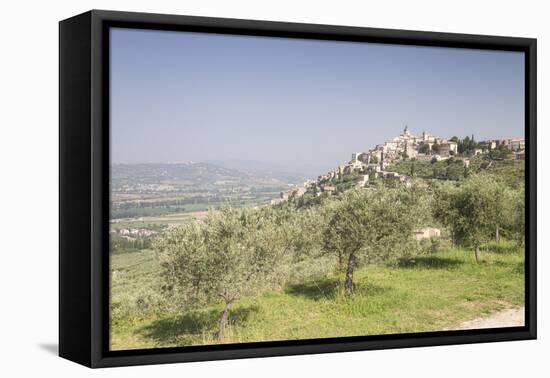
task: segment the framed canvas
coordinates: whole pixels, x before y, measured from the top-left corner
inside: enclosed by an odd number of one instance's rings
[[[100,367],[532,339],[536,337],[536,39],[103,11],[94,10],[60,22],[60,144],[59,355],[88,367]]]

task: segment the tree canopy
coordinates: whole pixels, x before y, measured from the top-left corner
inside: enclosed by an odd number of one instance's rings
[[[192,222],[186,223],[163,234],[154,243],[166,283],[165,288],[179,302],[188,307],[214,302],[224,303],[224,309],[220,318],[219,341],[223,341],[225,327],[233,302],[242,296],[256,294],[263,290],[279,285],[281,277],[279,270],[283,266],[295,241],[289,219],[284,211],[275,212],[267,207],[264,211],[256,211],[248,209],[238,209],[226,207],[218,211],[210,211],[204,223]]]
[[[346,275],[344,286],[347,294],[351,294],[353,290],[353,273],[356,267],[379,261],[385,261],[400,255],[408,249],[404,246],[411,243],[414,229],[421,223],[426,206],[425,199],[418,189],[401,187],[387,188],[381,187],[375,190],[350,190],[343,194],[340,200],[332,204],[328,212],[328,221],[323,233],[323,249],[325,253],[337,255]]]

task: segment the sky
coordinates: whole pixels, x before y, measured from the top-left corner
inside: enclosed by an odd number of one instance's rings
[[[261,162],[284,168],[329,170],[350,159],[351,153],[365,151],[401,133],[406,124],[414,135],[424,131],[442,137],[474,135],[476,140],[524,136],[524,54],[513,52],[281,38],[113,28],[110,33],[111,159],[112,163],[240,160]]]

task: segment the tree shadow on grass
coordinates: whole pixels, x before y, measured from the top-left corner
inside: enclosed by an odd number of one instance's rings
[[[304,283],[290,285],[286,288],[285,292],[290,295],[303,297],[311,300],[334,299],[340,296],[344,296],[342,284],[338,279],[325,279],[320,281],[312,281]],[[354,294],[366,295],[370,296],[382,293],[388,289],[368,283],[355,282]]]
[[[525,270],[525,264],[523,261],[517,262],[513,262],[495,261],[493,264],[499,267],[505,268],[509,269],[511,273],[518,274],[524,274]]]
[[[334,279],[322,279],[324,280],[306,282],[306,283],[293,284],[288,286],[285,291],[289,295],[305,297],[305,298],[313,300],[330,299],[335,298],[339,293],[340,286],[338,280]]]
[[[152,323],[137,330],[136,333],[148,339],[153,340],[162,345],[170,345],[176,344],[181,346],[195,344],[199,344],[205,334],[211,338],[215,337],[219,324],[218,324],[221,314],[221,310],[213,309],[209,310],[192,311],[179,316],[156,320]],[[245,324],[251,314],[259,311],[259,307],[256,305],[245,307],[238,307],[231,310],[228,321],[231,324],[236,324],[240,325]]]
[[[450,258],[446,258],[434,256],[420,256],[413,258],[402,258],[397,261],[397,268],[411,268],[434,269],[447,269],[459,266],[459,265],[463,264],[463,261],[456,259]]]

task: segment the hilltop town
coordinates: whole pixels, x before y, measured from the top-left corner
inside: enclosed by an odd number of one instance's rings
[[[393,182],[399,185],[411,186],[413,179],[428,178],[452,180],[464,176],[464,170],[482,160],[487,164],[498,165],[497,160],[525,160],[525,141],[522,137],[478,142],[472,136],[461,139],[457,137],[445,138],[435,136],[427,132],[415,136],[406,126],[400,135],[375,146],[365,152],[352,152],[350,160],[334,169],[300,185],[289,184],[301,181],[262,175],[254,175],[208,163],[148,164],[114,165],[112,181],[111,237],[114,250],[119,247],[132,248],[140,241],[147,240],[164,229],[178,225],[188,219],[202,219],[210,207],[218,207],[229,202],[245,206],[277,205],[289,201],[296,201],[298,207],[316,203],[326,197],[345,191],[350,188],[374,188],[382,182]],[[452,175],[447,173],[440,175],[424,174],[438,169],[452,171]],[[410,172],[413,164],[416,172]]]
[[[396,181],[411,186],[411,177],[391,170],[391,166],[406,160],[429,162],[439,162],[455,157],[460,157],[463,165],[468,168],[471,156],[485,156],[497,159],[508,159],[525,160],[525,137],[519,137],[504,139],[493,139],[480,142],[476,142],[473,136],[460,140],[456,136],[449,138],[437,137],[429,133],[425,132],[418,136],[411,133],[406,125],[402,134],[374,147],[366,152],[355,152],[351,154],[351,160],[333,170],[319,176],[314,180],[308,180],[300,186],[295,186],[285,191],[281,192],[279,197],[270,201],[274,205],[285,202],[291,199],[297,199],[309,192],[318,197],[324,193],[330,195],[337,191],[336,182],[347,181],[347,187],[366,187],[374,180],[380,179]]]

